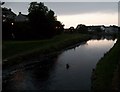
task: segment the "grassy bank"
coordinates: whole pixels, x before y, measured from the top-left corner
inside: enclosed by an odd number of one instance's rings
[[[2,62],[4,63],[2,64],[7,64],[9,65],[19,63],[21,62],[21,60],[19,61],[20,58],[23,57],[21,58],[26,57],[31,57],[37,55],[42,55],[54,52],[59,51],[69,46],[77,43],[80,42],[88,40],[90,37],[89,35],[79,34],[60,34],[62,35],[58,35],[51,39],[46,40],[30,41],[3,41],[3,60],[6,60]]]
[[[114,73],[119,63],[120,57],[120,40],[118,40],[116,44],[114,46],[109,52],[105,54],[103,58],[97,63],[96,68],[94,74],[94,80],[92,81],[93,91],[99,90],[98,91],[112,90],[113,88],[112,84],[113,82]]]

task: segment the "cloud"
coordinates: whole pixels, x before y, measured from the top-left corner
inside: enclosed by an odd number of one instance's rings
[[[117,3],[113,2],[61,2],[57,3],[59,2],[55,2],[51,3],[47,2],[44,4],[46,5],[50,8],[54,10],[58,15],[62,15],[77,14],[89,13],[93,13],[96,12],[94,13],[98,12],[101,13],[99,12],[106,13],[114,13],[118,12],[118,3],[116,2]]]
[[[5,2],[5,4],[1,7],[4,7],[11,8],[13,12],[15,12],[17,15],[20,11],[21,12],[24,14],[28,14],[28,10],[29,4],[28,2]]]
[[[55,13],[57,15],[71,15],[69,14],[73,15],[78,14],[93,13],[97,13],[95,12],[101,13],[99,12],[104,13],[114,13],[118,12],[118,3],[116,2],[45,2],[44,4],[50,9],[52,9]],[[27,14],[28,12],[29,2],[6,2],[4,6],[10,8],[12,8],[13,11],[18,14],[18,12],[21,12],[25,14],[25,13]]]

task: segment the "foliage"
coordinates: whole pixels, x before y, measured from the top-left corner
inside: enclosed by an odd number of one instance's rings
[[[11,10],[12,9],[2,8],[2,12],[4,16],[3,16],[2,20],[3,18],[3,26],[2,24],[3,30],[3,40],[36,40],[50,38],[56,35],[57,34],[63,33],[62,32],[64,28],[62,27],[64,27],[60,21],[57,21],[57,17],[55,15],[54,11],[50,10],[48,10],[47,5],[46,7],[43,3],[31,2],[30,5],[29,10],[28,8],[29,13],[28,15],[24,15],[22,16],[28,17],[28,21],[24,21],[20,22],[22,21],[17,22],[16,23],[15,18],[10,18],[11,16],[10,14],[14,15],[14,17],[16,17],[16,13],[15,15]]]
[[[90,37],[89,35],[77,34],[60,34],[62,35],[58,35],[54,37],[51,39],[32,41],[4,41],[3,44],[3,59],[12,59],[11,62],[7,62],[5,63],[10,63],[14,60],[13,59],[21,57],[24,57],[28,55],[29,58],[32,55],[36,56],[41,54],[45,55],[43,54],[46,54],[58,51],[63,49],[71,45],[73,45],[79,42],[88,40]],[[14,61],[17,62],[17,60]]]
[[[11,22],[3,22],[2,25],[2,31],[3,29],[2,34],[2,39],[5,40],[11,40],[12,38],[12,29]]]
[[[57,19],[56,19],[54,11],[50,10],[47,10],[49,9],[45,6],[44,5],[44,4],[40,2],[40,3],[35,2],[31,2],[30,5],[29,10],[28,8],[29,13],[28,15],[32,28],[33,31],[34,29],[34,33],[33,33],[35,37],[39,38],[43,38],[46,37],[44,38],[48,37],[47,38],[51,37],[55,35],[55,30],[56,32],[55,26]],[[59,23],[61,26],[60,22]]]
[[[88,31],[88,30],[87,26],[83,24],[79,24],[76,28],[76,31],[80,33],[87,33]]]
[[[14,22],[13,29],[13,33],[15,37],[15,38],[12,39],[17,40],[29,40],[34,39],[32,35],[33,31],[32,33],[31,28],[29,25],[30,25],[29,22],[25,21],[26,22]]]

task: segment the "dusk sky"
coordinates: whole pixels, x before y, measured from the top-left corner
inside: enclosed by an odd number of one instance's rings
[[[47,9],[51,9],[55,12],[55,16],[56,15],[58,20],[62,22],[65,26],[65,28],[68,28],[72,26],[76,27],[78,24],[93,25],[107,25],[105,26],[114,25],[118,25],[118,2],[46,2],[44,4],[49,8]],[[27,9],[28,11],[29,3],[30,2],[6,2],[4,5],[5,7],[10,8],[17,14],[19,13],[17,12],[22,12],[24,14],[28,14]]]

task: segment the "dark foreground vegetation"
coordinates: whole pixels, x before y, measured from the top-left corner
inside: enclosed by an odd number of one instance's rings
[[[67,47],[75,44],[78,43],[85,41],[91,38],[89,37],[91,36],[84,34],[60,34],[62,35],[58,35],[51,39],[45,40],[29,41],[4,41],[3,44],[3,64],[7,64],[11,65],[12,64],[16,64],[22,56],[23,57],[27,57],[31,58],[31,56],[41,55],[51,53],[62,50],[63,49],[67,48]]]
[[[120,90],[120,74],[119,76],[120,68],[120,39],[118,39],[116,43],[112,49],[107,53],[105,54],[103,58],[101,58],[101,60],[97,63],[95,71],[93,71],[93,75],[92,78],[93,76],[92,85],[92,90],[96,92],[97,91],[112,91],[110,90],[116,91]]]

